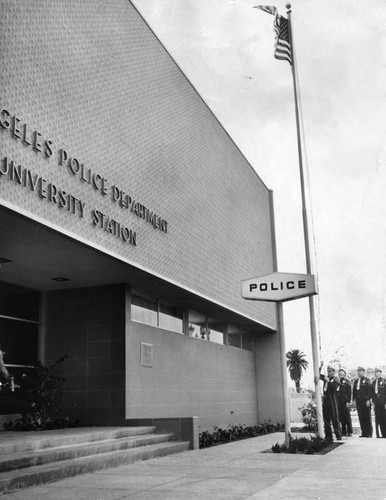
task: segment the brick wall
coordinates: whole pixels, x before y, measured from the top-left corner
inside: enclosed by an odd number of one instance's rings
[[[45,362],[47,367],[63,355],[67,355],[67,359],[56,368],[55,373],[65,377],[64,392],[61,402],[64,415],[73,418],[79,418],[82,424],[109,424],[124,422],[125,391],[125,287],[122,285],[69,290],[48,293],[46,299]]]
[[[28,0],[0,0],[0,40],[2,60],[0,108],[4,107],[17,118],[16,127],[28,131],[27,141],[32,142],[30,134],[39,132],[42,141],[51,140],[52,157],[37,151],[9,128],[0,127],[0,159],[6,157],[29,171],[27,179],[44,179],[44,186],[53,185],[77,199],[76,209],[59,209],[57,204],[30,188],[3,175],[0,202],[6,206],[107,253],[273,328],[277,325],[274,305],[243,300],[240,295],[240,280],[272,272],[271,232],[268,190],[236,145],[129,1],[115,0],[94,2],[59,0],[32,3]],[[121,207],[111,198],[114,185],[169,222],[167,233],[155,228],[132,211]],[[94,208],[137,233],[137,247],[126,242],[94,224],[92,213]],[[106,179],[106,193],[84,180],[60,162],[62,147],[94,174]]]

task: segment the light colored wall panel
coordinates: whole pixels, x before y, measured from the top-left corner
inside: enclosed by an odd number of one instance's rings
[[[201,295],[273,328],[277,325],[274,308],[271,304],[247,302],[240,297],[240,280],[272,272],[272,259],[268,192],[266,187],[175,63],[128,0],[91,1],[77,0],[45,0],[37,2],[26,0],[0,0],[0,44],[1,48],[0,105],[17,118],[15,130],[0,127],[0,160],[5,172],[4,157],[21,166],[28,178],[20,184],[8,175],[1,175],[0,203],[49,226]],[[167,232],[156,229],[142,218],[113,201],[114,185],[168,222]],[[105,195],[59,162],[62,147],[93,173],[105,179]],[[93,224],[92,211],[96,209],[137,234],[136,247]],[[76,199],[74,213],[43,195],[41,183],[47,188],[52,185]],[[51,140],[52,156],[47,157],[27,143],[36,131],[42,141]],[[26,142],[20,136],[26,124]]]
[[[188,417],[198,415],[201,428],[209,428],[215,425],[225,426],[232,423],[257,424],[255,356],[252,352],[221,345],[154,328],[130,321],[127,325],[126,346],[126,418]],[[140,366],[140,345],[142,341],[153,345],[153,368]]]
[[[284,422],[283,393],[281,375],[281,369],[279,353],[279,336],[274,334],[259,336],[256,346],[256,366],[258,402],[258,413],[260,422],[266,422],[270,420],[273,423]]]

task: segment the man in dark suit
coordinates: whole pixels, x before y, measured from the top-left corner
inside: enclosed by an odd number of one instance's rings
[[[386,438],[386,380],[382,376],[382,371],[380,368],[376,367],[374,371],[375,375],[375,378],[372,383],[372,399],[374,404],[376,429],[377,433],[377,437],[381,437]],[[378,425],[381,432],[381,436],[379,436],[378,431]]]
[[[337,440],[342,440],[339,421],[337,391],[339,387],[339,383],[335,375],[335,368],[328,366],[327,371],[327,376],[320,374],[319,377],[322,382],[323,380],[323,406],[322,404],[325,435],[325,439],[329,441],[333,441],[331,426],[331,423]],[[323,364],[321,366],[322,369]]]
[[[352,390],[351,389],[351,385],[349,379],[347,379],[345,370],[341,368],[338,373],[338,377],[340,385],[337,392],[339,415],[339,419],[341,426],[342,435],[347,436],[352,436],[352,425],[350,409],[351,397]]]
[[[371,419],[371,403],[372,389],[370,380],[365,375],[365,369],[360,366],[357,369],[358,377],[354,380],[353,387],[353,400],[356,404],[362,435],[359,437],[368,438],[372,437],[373,429]]]

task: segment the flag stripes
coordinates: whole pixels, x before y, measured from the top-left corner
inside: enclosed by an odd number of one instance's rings
[[[280,15],[276,15],[274,22],[274,29],[276,33],[275,48],[274,57],[283,60],[287,60],[292,66],[291,45],[290,47],[289,32],[288,19],[287,19]]]
[[[292,59],[290,39],[289,30],[289,21],[284,17],[278,14],[277,8],[273,6],[254,6],[274,16],[274,20],[273,24],[275,33],[275,42],[274,57],[281,60],[287,60],[292,66]]]

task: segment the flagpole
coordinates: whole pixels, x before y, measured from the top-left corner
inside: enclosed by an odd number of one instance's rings
[[[279,340],[280,362],[281,370],[282,392],[283,406],[285,441],[285,446],[288,448],[290,444],[291,424],[290,409],[290,405],[288,391],[288,385],[286,361],[285,333],[283,307],[283,302],[279,301],[277,304],[277,319]],[[271,233],[273,253],[273,271],[278,272],[278,258],[277,253],[276,230],[274,204],[273,192],[271,189],[269,192],[270,207],[271,223]]]
[[[303,159],[300,124],[300,114],[298,94],[296,70],[296,64],[294,46],[292,32],[291,9],[291,4],[286,5],[287,10],[291,56],[292,63],[291,66],[293,81],[294,95],[296,115],[297,141],[298,150],[300,181],[301,186],[302,208],[304,239],[306,263],[306,268],[307,274],[312,274],[312,268],[310,250],[307,208],[305,190]],[[309,296],[310,325],[313,365],[314,372],[315,394],[317,414],[317,426],[319,435],[324,438],[324,432],[321,395],[319,381],[319,357],[318,340],[315,316],[315,307],[314,296]]]

